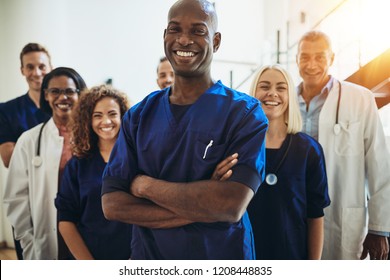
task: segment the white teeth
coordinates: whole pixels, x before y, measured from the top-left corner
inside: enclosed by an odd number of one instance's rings
[[[192,52],[177,51],[177,55],[184,57],[193,57],[195,54]]]
[[[70,105],[68,104],[57,104],[57,106],[61,109],[66,109],[70,107]]]
[[[112,130],[114,128],[112,127],[104,127],[106,128],[101,128],[102,131],[107,132]]]
[[[268,101],[264,101],[265,106],[266,105],[277,106],[279,103],[278,102]]]

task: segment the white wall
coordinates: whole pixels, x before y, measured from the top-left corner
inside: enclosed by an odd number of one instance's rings
[[[85,79],[88,86],[99,84],[112,77],[115,86],[125,91],[133,102],[138,102],[148,93],[156,89],[155,76],[156,67],[159,57],[164,54],[162,37],[166,23],[167,13],[174,0],[68,0],[64,1],[42,0],[0,0],[2,28],[0,49],[3,75],[0,75],[0,102],[19,96],[27,90],[25,81],[20,72],[19,52],[27,42],[38,42],[46,46],[51,54],[54,67],[67,66],[75,68]],[[216,6],[220,22],[219,26],[222,33],[222,45],[215,57],[213,76],[229,85],[230,71],[236,71],[233,75],[236,84],[244,78],[256,64],[260,64],[262,57],[264,20],[263,13],[263,0],[216,0]],[[227,61],[240,62],[245,64],[227,63]]]
[[[262,54],[264,27],[264,9],[263,1],[243,0],[238,1],[232,0],[215,1],[219,19],[219,29],[222,34],[222,44],[218,52],[215,54],[213,68],[214,77],[222,80],[225,84],[230,86],[230,72],[233,72],[232,88],[236,88],[242,84],[237,90],[247,92],[250,85],[249,81],[243,84],[242,83],[262,61]]]
[[[287,50],[287,44],[290,48],[288,57],[283,57],[283,63],[291,73],[296,83],[301,80],[296,66],[295,59],[297,48],[296,44],[300,37],[306,32],[312,29],[321,30],[328,34],[332,42],[333,49],[336,55],[335,60],[330,72],[337,77],[341,79],[345,79],[371,60],[381,53],[390,48],[390,36],[386,36],[390,22],[390,17],[387,15],[390,7],[390,2],[385,0],[293,0],[295,1],[285,0],[288,10],[287,15],[283,16],[280,22],[285,21],[281,26],[282,30],[281,34],[283,43],[283,50]],[[266,24],[266,31],[272,30],[272,27],[268,28]],[[305,14],[303,19],[301,14]]]
[[[1,51],[6,54],[3,65],[7,70],[7,75],[0,76],[1,92],[0,102],[17,96],[26,91],[26,83],[20,73],[19,53],[24,45],[29,42],[38,42],[46,46],[51,54],[54,67],[61,66],[68,66],[76,69],[86,81],[88,86],[99,84],[112,77],[115,86],[125,91],[133,101],[139,101],[146,93],[155,89],[155,69],[159,58],[163,53],[162,36],[166,21],[166,14],[173,0],[156,1],[150,0],[85,0],[81,1],[75,0],[58,1],[48,0],[1,0],[5,11],[5,37],[2,41]]]
[[[89,87],[105,82],[108,78],[112,78],[114,86],[126,92],[133,103],[140,101],[147,94],[156,89],[156,67],[160,56],[164,55],[163,46],[163,34],[166,24],[168,10],[175,0],[0,0],[0,103],[19,96],[27,91],[27,84],[20,72],[19,54],[23,46],[30,42],[37,42],[47,47],[51,54],[54,67],[67,66],[76,69],[86,81]],[[241,84],[238,90],[246,92],[249,88],[250,79],[244,82],[257,67],[264,62],[269,63],[269,54],[274,51],[275,43],[271,37],[265,38],[265,21],[275,16],[281,22],[280,9],[287,9],[283,3],[288,0],[273,0],[271,8],[268,0],[215,0],[219,21],[219,30],[222,34],[222,46],[215,56],[212,70],[214,79],[221,79],[226,85],[230,85],[230,72],[233,71],[233,88]],[[11,246],[13,241],[9,239],[9,227],[0,211],[0,241],[6,239]],[[0,163],[0,190],[6,172]],[[268,16],[265,16],[265,9],[276,9],[276,11],[267,10]],[[274,19],[272,25],[278,20]]]

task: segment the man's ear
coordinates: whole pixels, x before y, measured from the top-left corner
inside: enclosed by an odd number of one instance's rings
[[[330,55],[330,65],[328,66],[332,66],[334,61],[335,55],[333,51]]]
[[[213,49],[214,53],[217,52],[218,48],[219,49],[221,42],[221,34],[220,32],[216,32],[214,35],[213,42]]]
[[[167,29],[164,29],[163,35],[163,39],[164,39],[166,35]]]

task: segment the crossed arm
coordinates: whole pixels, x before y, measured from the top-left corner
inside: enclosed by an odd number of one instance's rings
[[[313,219],[309,218],[307,219],[308,225],[308,259],[320,259],[321,257],[324,237],[323,233],[323,229],[324,217],[314,218]],[[237,163],[237,159],[238,155],[235,154],[227,158],[219,164],[216,168],[212,177],[212,179],[217,180],[227,180],[232,174],[231,168]]]
[[[131,194],[121,191],[107,193],[102,196],[103,210],[107,219],[129,223],[152,228],[168,228],[181,226],[195,222],[235,222],[239,220],[244,213],[249,202],[253,196],[253,191],[245,185],[236,182],[209,180],[186,183],[174,183],[156,179],[145,175],[135,177],[130,187]],[[237,154],[227,158],[223,168],[228,168],[236,163]],[[213,179],[223,177],[218,175],[219,165],[213,175]]]

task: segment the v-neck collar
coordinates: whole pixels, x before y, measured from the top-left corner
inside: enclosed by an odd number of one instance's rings
[[[289,140],[292,136],[291,134],[287,134],[280,148],[278,149],[268,149],[268,148],[265,150],[273,150],[273,151],[277,150],[275,158],[272,159],[272,163],[268,157],[268,162],[266,165],[266,170],[267,174],[270,173],[277,173],[278,169],[282,166],[285,160],[284,155],[289,156],[285,153],[288,153],[289,143],[293,139]]]
[[[169,87],[163,90],[164,92],[163,100],[165,113],[168,121],[172,129],[176,129],[182,126],[186,126],[188,122],[188,117],[193,109],[193,107],[197,105],[197,103],[201,102],[205,95],[210,94],[216,93],[218,92],[218,88],[222,87],[221,81],[219,80],[215,83],[209,88],[192,104],[191,105],[183,115],[181,119],[177,121],[174,116],[171,110],[170,105],[169,97],[171,92],[171,87]]]

